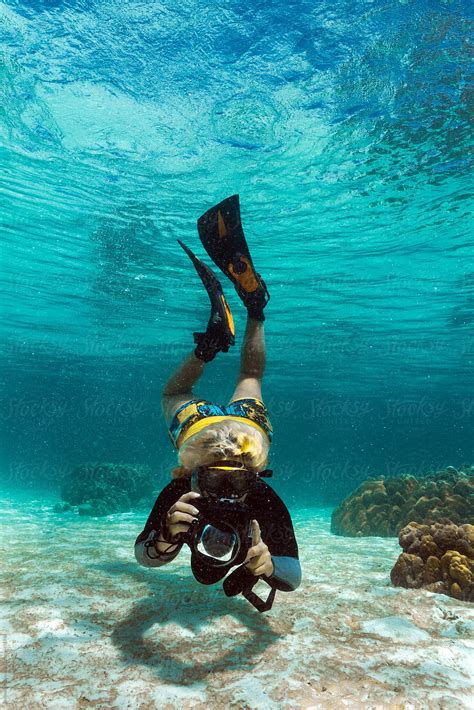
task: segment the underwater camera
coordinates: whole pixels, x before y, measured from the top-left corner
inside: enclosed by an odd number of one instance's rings
[[[240,565],[225,581],[223,587],[227,596],[233,596],[241,593],[260,611],[265,611],[271,608],[275,594],[273,587],[266,602],[260,598],[251,590],[261,578],[268,583],[262,576],[253,576],[243,564],[249,550],[253,543],[251,529],[252,512],[242,499],[256,484],[259,477],[270,477],[273,471],[267,470],[258,473],[244,467],[240,462],[222,461],[209,466],[201,466],[194,470],[192,476],[192,490],[200,490],[201,498],[194,500],[193,504],[199,511],[197,518],[190,526],[187,532],[179,534],[180,540],[188,544],[191,550],[191,567],[196,580],[204,584],[212,584],[222,579],[232,566]]]

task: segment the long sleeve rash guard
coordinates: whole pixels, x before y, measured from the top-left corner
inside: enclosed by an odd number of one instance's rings
[[[262,540],[268,547],[274,567],[274,572],[270,579],[275,587],[282,591],[294,591],[301,583],[301,570],[298,554],[298,548],[289,511],[281,499],[267,483],[259,479],[256,486],[249,494],[245,502],[251,510],[251,517],[257,520],[260,527]],[[179,553],[182,545],[177,546],[174,556],[161,557],[154,548],[153,544],[158,535],[167,512],[176,501],[185,493],[191,491],[189,479],[177,479],[172,481],[162,490],[155,503],[143,530],[138,536],[135,543],[135,556],[139,564],[148,567],[159,567],[174,559]]]

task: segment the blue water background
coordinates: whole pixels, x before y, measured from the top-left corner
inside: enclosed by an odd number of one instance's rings
[[[442,2],[196,2],[58,1],[0,3],[0,216],[2,228],[2,478],[13,489],[55,488],[72,466],[90,460],[150,463],[159,488],[167,482],[174,456],[160,413],[160,389],[176,364],[191,348],[193,331],[204,328],[209,313],[206,295],[175,239],[181,238],[203,258],[194,222],[207,207],[230,194],[240,193],[244,226],[258,270],[265,276],[271,295],[266,324],[268,362],[264,393],[274,424],[274,485],[289,504],[332,505],[368,475],[418,472],[474,460],[474,259],[469,138],[472,133],[472,83],[469,76],[470,3],[455,0]],[[227,281],[225,288],[236,318],[239,345],[210,365],[196,393],[223,402],[231,396],[245,320],[241,304]]]

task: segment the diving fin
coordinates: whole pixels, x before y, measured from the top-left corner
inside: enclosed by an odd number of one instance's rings
[[[193,337],[196,344],[195,355],[206,363],[212,360],[219,351],[226,352],[235,342],[235,330],[233,318],[230,308],[224,296],[221,284],[210,268],[205,265],[184,243],[178,240],[178,242],[191,259],[199,276],[205,287],[211,303],[211,314],[205,333],[193,333]]]
[[[247,309],[250,317],[261,321],[265,319],[263,311],[270,297],[265,283],[261,277],[255,270],[242,227],[240,215],[239,194],[227,198],[207,211],[198,219],[197,226],[201,241],[210,257],[226,276],[232,281],[237,292]]]

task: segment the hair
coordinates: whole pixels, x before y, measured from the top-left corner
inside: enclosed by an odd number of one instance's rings
[[[179,448],[178,457],[180,465],[172,470],[172,478],[179,478],[190,477],[193,469],[198,466],[211,464],[222,459],[237,460],[257,471],[264,469],[267,463],[270,444],[266,436],[261,432],[250,425],[232,420],[212,424],[191,437]]]

